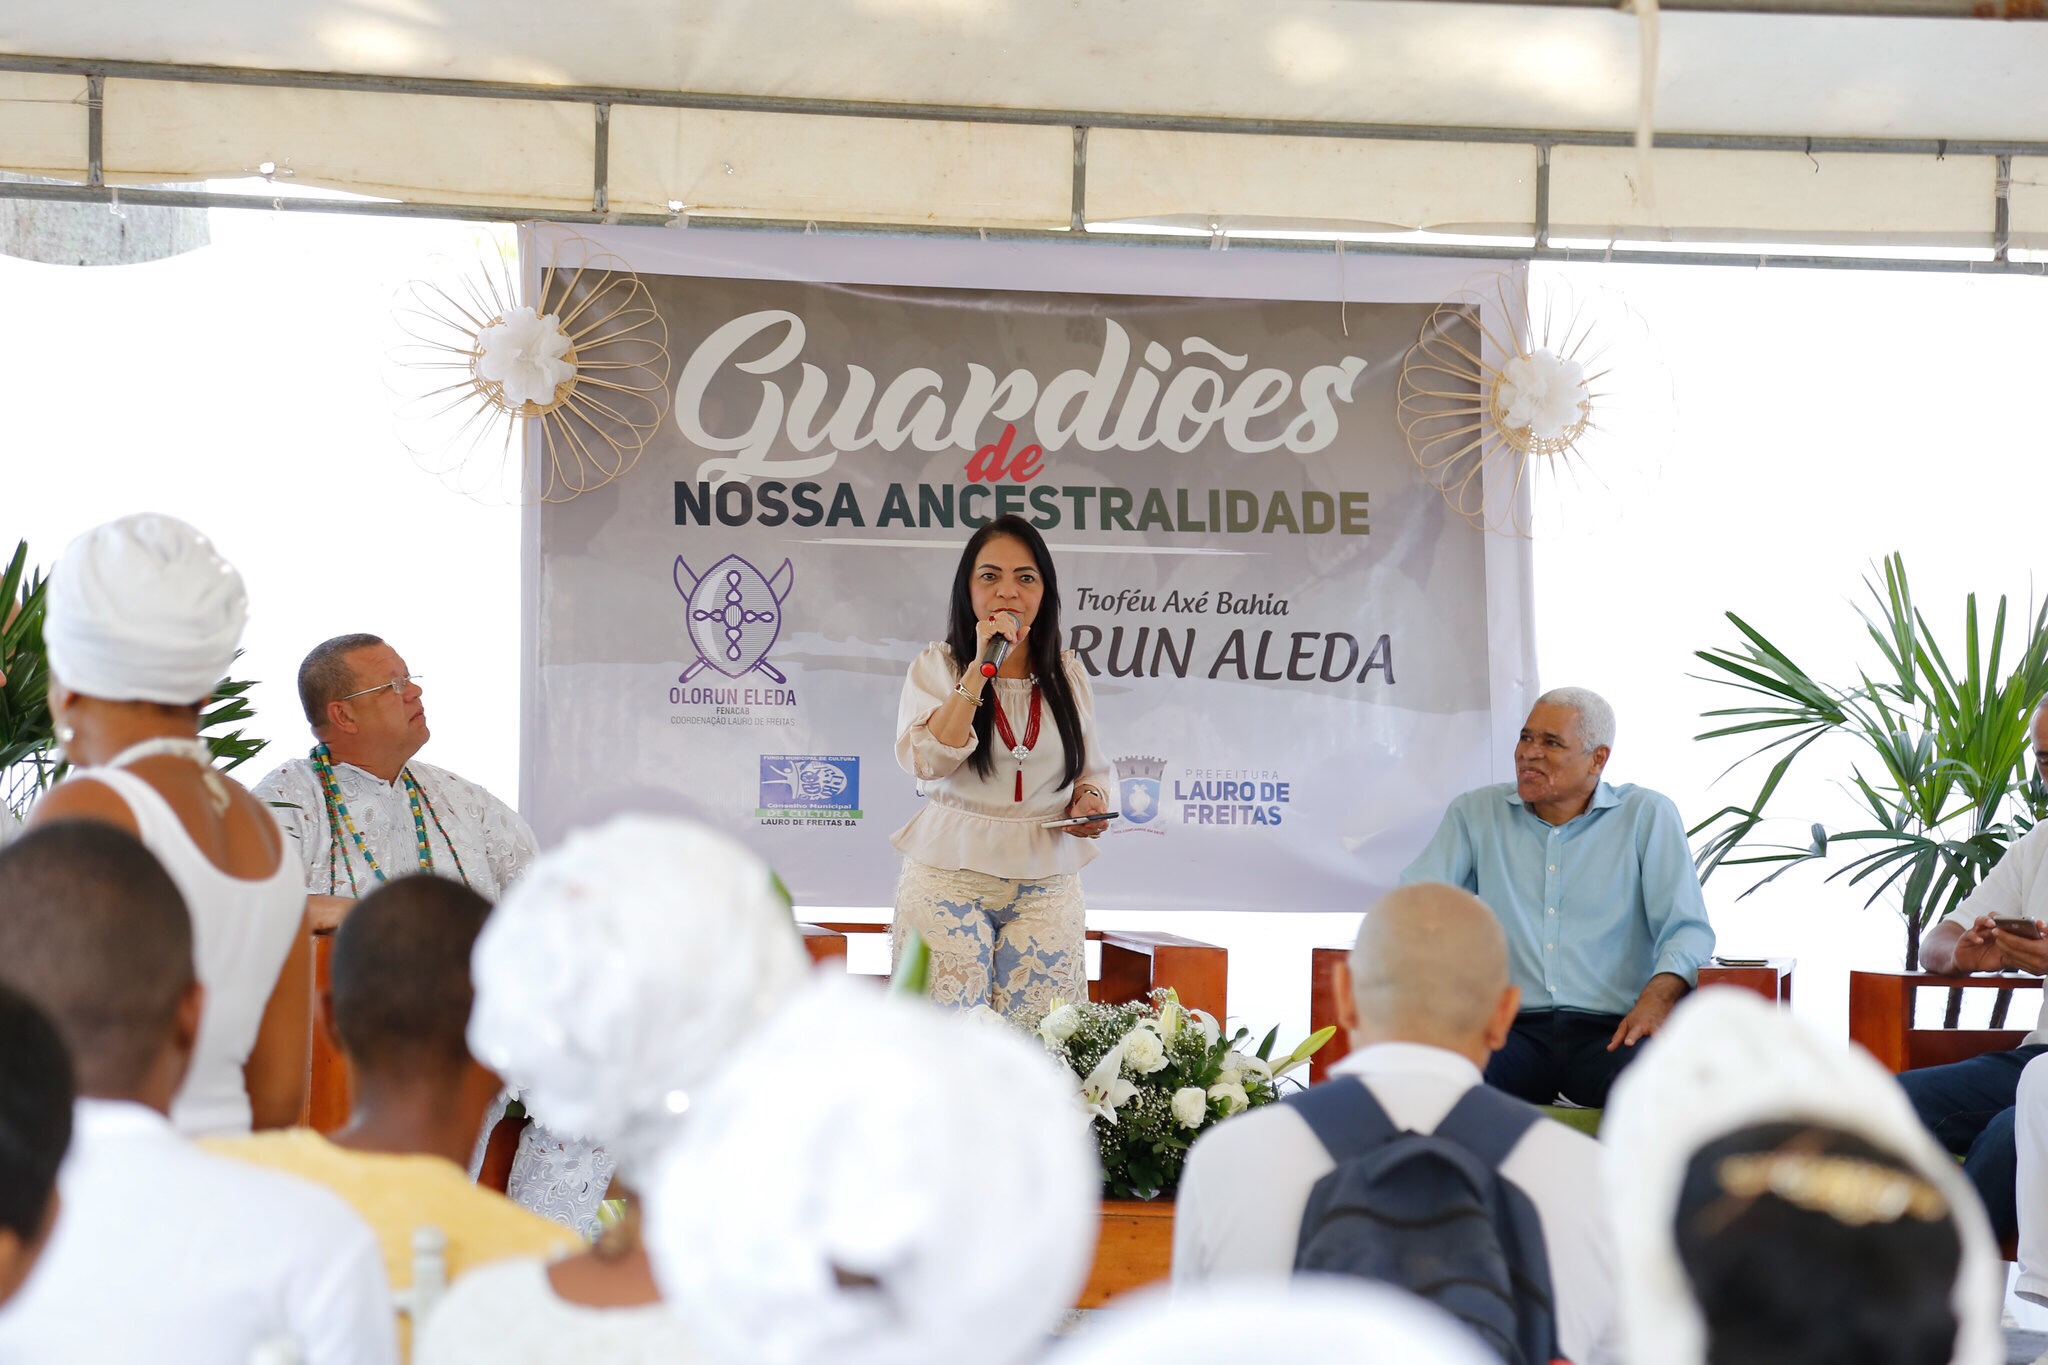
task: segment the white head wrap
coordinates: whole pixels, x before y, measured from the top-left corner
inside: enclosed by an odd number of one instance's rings
[[[1814,1122],[1842,1129],[1891,1152],[1937,1187],[1952,1208],[1963,1251],[1952,1300],[1958,1323],[1954,1365],[1994,1365],[2007,1357],[1999,1325],[2003,1277],[1982,1207],[1955,1163],[1926,1132],[1896,1080],[1862,1050],[1817,1035],[1784,1010],[1742,989],[1719,987],[1703,990],[1677,1010],[1642,1059],[1623,1072],[1601,1126],[1617,1214],[1622,1319],[1627,1358],[1667,1365],[1698,1365],[1706,1359],[1706,1327],[1675,1245],[1675,1220],[1686,1169],[1700,1148],[1739,1129],[1773,1121]]]
[[[247,618],[247,596],[242,579],[200,532],[176,518],[148,513],[128,516],[85,532],[72,542],[51,571],[43,632],[51,671],[66,688],[100,699],[184,705],[209,700],[230,667]]]
[[[1027,1036],[1004,1025],[948,1014],[841,976],[820,978],[753,1039],[700,1103],[647,1191],[646,1238],[659,1285],[708,1353],[737,1365],[1009,1365],[1037,1352],[1086,1279],[1097,1229],[1100,1167],[1072,1077]]]
[[[553,1131],[605,1142],[628,1171],[656,1151],[699,1085],[724,1064],[732,1048],[802,980],[807,962],[789,909],[765,863],[727,836],[688,821],[626,815],[569,837],[563,846],[540,857],[490,915],[473,951],[474,1003],[467,1034],[474,1055],[524,1092],[531,1111]]]
[[[1139,1360],[1173,1361],[1175,1365],[1499,1365],[1499,1359],[1446,1313],[1406,1292],[1365,1280],[1330,1276],[1310,1276],[1291,1280],[1242,1280],[1192,1295],[1153,1289],[1113,1301],[1099,1326],[1090,1322],[1046,1365],[1120,1365]]]

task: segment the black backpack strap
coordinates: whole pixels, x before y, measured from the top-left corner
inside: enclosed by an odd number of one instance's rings
[[[1497,1170],[1530,1127],[1543,1116],[1536,1108],[1503,1092],[1482,1084],[1474,1086],[1465,1093],[1435,1129],[1435,1135],[1455,1142]]]
[[[1309,1126],[1337,1164],[1377,1148],[1399,1134],[1399,1130],[1363,1081],[1343,1076],[1288,1097],[1285,1101]]]

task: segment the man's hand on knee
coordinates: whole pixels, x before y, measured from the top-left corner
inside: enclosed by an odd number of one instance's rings
[[[1633,1008],[1620,1022],[1606,1050],[1612,1052],[1623,1046],[1632,1047],[1660,1029],[1676,1004],[1691,989],[1683,979],[1671,973],[1659,973],[1645,986]]]

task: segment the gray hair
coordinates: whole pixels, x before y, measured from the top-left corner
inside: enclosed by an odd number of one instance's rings
[[[1573,711],[1578,717],[1585,752],[1602,747],[1612,748],[1616,727],[1613,709],[1605,699],[1588,689],[1577,687],[1561,687],[1547,691],[1538,698],[1535,705],[1552,705]]]
[[[330,702],[340,699],[357,685],[355,677],[347,662],[347,655],[357,650],[382,645],[385,640],[373,634],[353,633],[331,638],[315,646],[302,662],[298,675],[298,687],[302,706],[310,726],[317,731],[328,724],[327,707]]]

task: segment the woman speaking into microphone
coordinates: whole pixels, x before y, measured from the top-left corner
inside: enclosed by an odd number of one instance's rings
[[[1113,773],[1096,738],[1093,700],[1085,671],[1071,652],[1062,652],[1057,578],[1047,546],[1023,518],[1008,514],[979,529],[965,547],[953,577],[947,641],[930,645],[911,663],[900,700],[896,753],[901,766],[919,780],[929,800],[891,840],[903,854],[891,938],[899,957],[910,930],[919,932],[931,949],[930,995],[953,1010],[987,1005],[1006,1018],[1033,1026],[1055,998],[1086,999],[1084,902],[1077,872],[1098,852],[1093,843],[1109,822],[1101,818],[1051,827],[1053,822],[1108,815]]]

